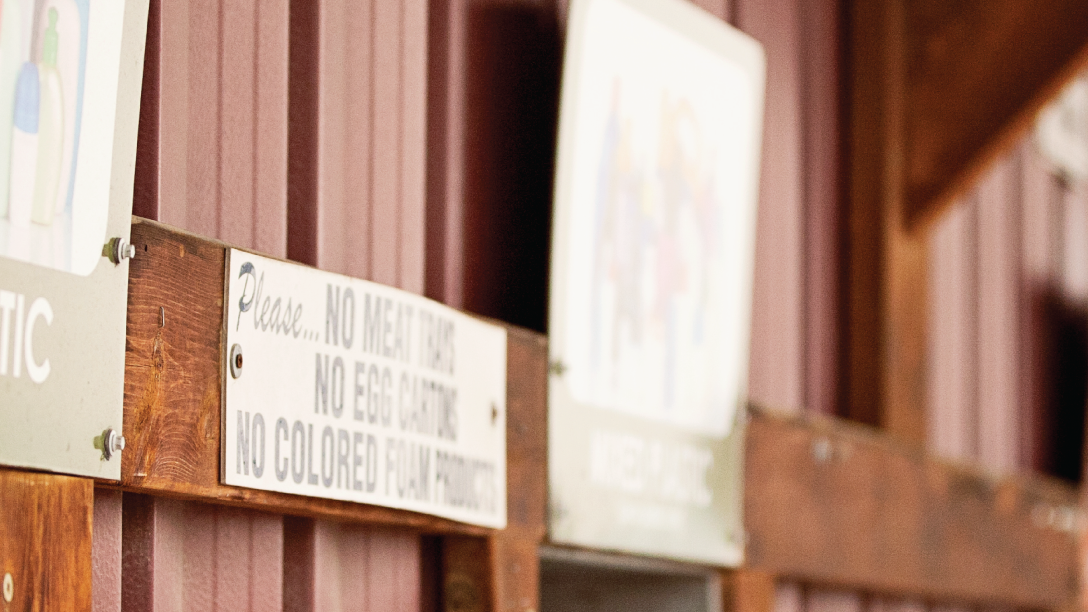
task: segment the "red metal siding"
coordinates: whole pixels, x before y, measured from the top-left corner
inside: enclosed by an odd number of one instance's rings
[[[131,494],[124,496],[123,563],[122,601],[124,610],[144,610],[160,612],[191,610],[271,611],[282,609],[283,530],[281,517],[247,510]]]
[[[92,528],[92,612],[121,612],[122,558],[122,495],[120,491],[96,488],[94,492],[94,508]]]
[[[426,159],[427,4],[422,0],[390,2],[353,2],[330,0],[303,6],[312,22],[296,27],[292,35],[300,49],[292,62],[292,104],[309,116],[292,115],[298,139],[313,150],[291,147],[292,221],[291,231],[292,256],[319,267],[422,293],[424,287]]]
[[[804,401],[804,271],[804,168],[803,164],[804,108],[802,97],[803,71],[800,14],[800,3],[795,0],[772,0],[764,2],[741,0],[737,12],[737,26],[763,43],[767,58],[767,82],[756,250],[756,271],[754,288],[749,393],[754,401],[780,410],[801,411]]]
[[[138,152],[134,213],[281,257],[286,253],[287,67],[288,1],[280,0],[256,4],[239,0],[152,1]]]

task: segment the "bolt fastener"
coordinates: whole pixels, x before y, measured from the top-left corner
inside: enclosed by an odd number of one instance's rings
[[[108,256],[111,262],[115,264],[119,264],[125,259],[129,259],[135,257],[136,249],[134,245],[129,244],[126,239],[119,237],[110,238],[108,245]]]
[[[240,377],[242,372],[243,358],[241,345],[235,344],[231,347],[229,359],[229,365],[231,376],[236,379]]]
[[[124,436],[112,428],[107,428],[103,434],[103,455],[106,460],[110,460],[114,454],[120,453],[125,447],[125,440]]]
[[[560,359],[555,359],[549,363],[549,372],[554,375],[561,378],[568,369],[567,365]]]

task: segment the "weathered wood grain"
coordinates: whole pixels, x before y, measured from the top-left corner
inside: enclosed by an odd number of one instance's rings
[[[127,333],[124,431],[128,445],[122,457],[122,487],[128,490],[244,506],[275,512],[344,521],[404,525],[427,532],[485,534],[490,530],[416,513],[348,502],[304,497],[228,486],[219,483],[221,380],[221,341],[224,244],[149,221],[135,219],[131,238],[139,253],[130,268],[128,328]],[[508,350],[511,367],[508,380],[509,435],[513,441],[536,435],[535,441],[509,444],[511,491],[533,485],[535,493],[527,497],[518,492],[512,516],[519,512],[537,522],[536,530],[543,531],[544,396],[547,348],[540,335],[511,329]],[[160,307],[165,313],[166,326],[160,327]]]
[[[9,604],[0,599],[3,610],[24,610],[30,612],[58,610],[91,611],[92,599],[92,520],[94,501],[93,480],[50,474],[26,472],[0,468],[0,581],[4,574],[10,574],[13,582],[12,600]]]
[[[1075,601],[1077,590],[1076,542],[1071,534],[1062,530],[1060,517],[1078,504],[1074,488],[1042,479],[998,478],[935,461],[914,448],[864,428],[834,421],[786,419],[756,412],[751,420],[746,458],[745,518],[749,536],[748,563],[754,568],[793,578],[863,590],[928,598],[1054,610]]]
[[[904,139],[908,153],[903,170],[908,202],[907,214],[914,225],[933,218],[981,175],[995,158],[1011,149],[1032,124],[1037,111],[1088,61],[1088,4],[1075,0],[1059,0],[1042,4],[1028,0],[925,0],[906,3],[907,50],[902,60],[908,83],[905,99],[906,118]]]
[[[847,161],[848,187],[845,327],[845,401],[841,413],[859,421],[879,426],[901,439],[923,444],[925,437],[926,252],[924,235],[907,229],[902,175],[906,152],[903,144],[904,106],[905,0],[888,0],[884,2],[855,2],[848,8],[851,60],[848,78],[849,98]]]
[[[1042,480],[997,480],[932,460],[919,449],[889,436],[834,420],[785,420],[758,412],[752,417],[746,460],[746,518],[752,569],[793,578],[894,593],[1051,608],[1072,600],[1075,584],[1075,547],[1070,536],[1047,523],[1077,503],[1072,488]],[[123,455],[121,488],[132,491],[202,500],[340,522],[397,525],[413,531],[442,534],[447,579],[457,550],[464,551],[463,563],[487,566],[487,577],[471,580],[491,610],[536,607],[537,546],[545,536],[547,346],[543,335],[508,327],[508,528],[494,531],[404,511],[225,486],[218,479],[223,244],[139,219],[131,233],[139,254],[131,266],[124,430],[129,443]],[[166,327],[159,327],[159,307],[166,308]]]
[[[776,608],[775,580],[773,575],[764,572],[743,569],[723,573],[722,580],[723,595],[722,600],[724,612],[774,612]]]

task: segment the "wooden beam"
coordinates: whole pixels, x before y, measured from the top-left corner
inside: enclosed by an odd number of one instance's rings
[[[376,506],[228,486],[219,482],[222,341],[222,303],[225,244],[150,221],[135,219],[132,229],[132,243],[139,251],[130,268],[124,411],[124,434],[128,445],[122,455],[121,486],[124,490],[249,507],[279,513],[345,521],[400,525],[426,532],[486,535],[492,530],[427,515]],[[521,507],[527,504],[539,507],[536,530],[543,533],[544,410],[547,362],[546,342],[539,334],[508,328],[508,411],[508,479],[510,490],[538,489],[532,497],[519,493],[508,512],[513,517],[538,511]],[[536,443],[516,443],[527,436],[540,436]],[[165,326],[160,326],[160,307],[165,313]]]
[[[929,459],[919,447],[887,434],[837,420],[786,420],[756,411],[751,420],[745,460],[745,510],[751,582],[732,582],[734,604],[764,606],[772,575],[923,598],[1001,603],[1033,609],[1054,609],[1075,599],[1076,547],[1062,520],[1078,502],[1073,488],[1042,479],[996,479]],[[445,579],[459,568],[484,567],[487,573],[461,572],[477,594],[462,601],[476,601],[483,609],[520,610],[538,607],[537,550],[545,535],[547,345],[543,335],[508,327],[508,528],[490,530],[394,509],[223,486],[218,480],[223,244],[137,219],[132,234],[138,253],[131,266],[124,432],[130,444],[123,453],[121,488],[129,491],[186,498],[339,521],[389,524],[442,535]],[[166,308],[166,327],[160,327],[159,307]]]
[[[92,586],[92,550],[93,480],[50,474],[24,472],[5,468],[0,471],[0,583],[6,582],[6,574],[11,576],[11,599],[0,589],[0,609],[9,610],[91,610]]]
[[[766,572],[748,569],[723,572],[722,580],[723,594],[723,612],[775,612],[775,581],[774,576]]]
[[[1077,507],[1077,493],[1071,486],[1043,479],[995,478],[980,471],[945,464],[868,428],[829,419],[789,419],[756,412],[750,421],[746,458],[745,520],[749,538],[748,565],[778,576],[888,594],[1035,609],[1059,609],[1077,601],[1077,539],[1061,519]]]
[[[846,391],[845,416],[883,428],[896,437],[921,445],[925,439],[926,247],[922,233],[907,231],[902,178],[905,154],[903,135],[905,85],[903,69],[905,0],[874,2],[855,0],[849,9],[851,60],[849,71],[849,194],[847,226],[847,270],[844,378]]]
[[[908,157],[904,176],[908,202],[907,213],[912,228],[933,218],[981,175],[988,164],[1005,152],[1032,126],[1036,112],[1088,62],[1088,4],[1080,0],[1054,0],[1042,3],[1031,0],[915,0],[907,3],[904,66],[907,86],[905,136]]]

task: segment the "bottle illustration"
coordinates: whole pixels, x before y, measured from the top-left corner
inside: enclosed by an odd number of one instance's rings
[[[11,141],[13,126],[15,91],[21,66],[23,61],[19,54],[23,42],[21,6],[20,0],[5,0],[0,7],[0,218],[6,218],[8,214]]]
[[[25,226],[29,224],[36,182],[36,174],[38,158],[38,142],[40,86],[37,66],[29,61],[24,63],[20,71],[15,91],[14,123],[11,142],[11,166],[9,186],[9,217],[13,225]]]
[[[80,79],[82,46],[85,34],[81,17],[81,9],[76,0],[48,0],[46,10],[42,16],[38,27],[44,38],[44,33],[50,26],[49,17],[53,10],[57,10],[58,18],[55,24],[58,43],[56,66],[60,79],[63,103],[63,148],[60,179],[57,192],[56,211],[57,215],[64,214],[69,202],[69,189],[74,168],[75,134],[77,126],[78,98],[78,91]]]
[[[57,194],[60,180],[64,137],[64,110],[61,80],[57,67],[58,36],[57,31],[58,11],[51,7],[48,12],[49,25],[42,38],[42,54],[38,74],[40,83],[39,98],[37,171],[32,212],[32,221],[46,226],[52,224],[56,213]]]

